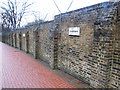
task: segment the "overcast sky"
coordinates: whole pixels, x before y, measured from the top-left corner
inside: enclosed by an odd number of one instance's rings
[[[26,16],[23,20],[23,23],[21,24],[27,24],[25,23],[31,22],[37,17],[40,17],[42,20],[47,14],[46,20],[51,20],[55,17],[54,16],[60,13],[54,3],[53,0],[28,0],[29,3],[35,3],[31,6],[30,10],[33,11],[37,12],[36,17],[34,15],[30,15],[32,14]],[[76,10],[77,9],[88,6],[99,3],[107,1],[110,1],[108,0],[73,0],[73,2],[69,10],[68,11]],[[64,13],[65,13],[72,0],[54,0],[58,6],[61,12]],[[2,2],[7,2],[7,0],[2,0]],[[24,0],[16,0],[22,2],[22,1],[26,1]]]

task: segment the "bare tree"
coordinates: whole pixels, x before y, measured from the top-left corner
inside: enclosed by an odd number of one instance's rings
[[[23,2],[23,3],[18,5],[18,2],[15,0],[14,1],[8,0],[7,4],[3,3],[3,6],[1,7],[2,11],[2,15],[1,13],[2,17],[2,25],[4,28],[8,28],[9,29],[14,30],[19,27],[20,27],[21,23],[21,21],[23,17],[27,12],[28,14],[28,10],[29,6],[33,5],[32,4],[28,4],[28,1]]]

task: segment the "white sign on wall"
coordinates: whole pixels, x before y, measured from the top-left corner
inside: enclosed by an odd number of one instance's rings
[[[24,37],[25,37],[25,34],[21,35]]]
[[[69,27],[69,35],[75,36],[79,36],[80,34],[80,27]]]

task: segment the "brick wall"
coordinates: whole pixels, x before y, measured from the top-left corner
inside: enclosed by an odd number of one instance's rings
[[[39,25],[34,25],[30,26],[11,34],[9,35],[12,35],[13,39],[11,37],[11,40],[13,40],[13,44],[15,48],[15,42],[17,46],[16,47],[32,55],[36,58],[41,59],[45,61],[50,64],[51,68],[54,68],[53,61],[54,63],[54,37],[53,33],[54,34],[52,30],[53,30],[53,21],[48,21],[50,22],[44,22]],[[15,39],[16,36],[16,41]]]
[[[37,39],[36,41],[38,45],[37,44],[37,49],[38,55],[37,53],[38,58],[40,58],[44,60],[48,63],[50,64],[54,61],[52,61],[53,59],[53,55],[54,55],[53,51],[54,45],[53,40],[51,38],[51,31],[53,24],[53,22],[48,22],[46,23],[42,23],[44,24],[40,25],[40,28],[38,30],[36,36],[37,36],[36,40]]]
[[[3,41],[26,52],[32,54],[35,58],[46,61],[50,66],[52,68],[57,68],[62,70],[89,84],[91,87],[98,88],[105,88],[109,87],[114,88],[120,88],[120,79],[119,81],[120,75],[120,36],[119,38],[120,33],[119,28],[120,30],[120,5],[119,3],[105,2],[104,3],[98,4],[73,11],[65,13],[58,15],[55,16],[54,21],[45,22],[38,24],[29,26],[21,30],[17,30],[16,32],[9,33],[9,36],[5,35]],[[69,33],[69,28],[71,27],[79,27],[80,29],[80,35],[78,36],[70,36]],[[22,35],[25,34],[25,36]]]
[[[102,88],[109,87],[118,88],[118,87],[120,83],[118,79],[119,79],[120,74],[118,75],[119,74],[113,76],[113,72],[115,69],[117,73],[120,70],[119,65],[119,61],[120,57],[119,50],[120,50],[117,46],[119,45],[119,35],[118,37],[119,32],[118,30],[119,26],[119,22],[116,23],[117,17],[117,13],[118,15],[120,14],[115,12],[120,9],[118,9],[118,4],[109,3],[107,2],[108,3],[103,3],[95,5],[85,8],[74,11],[60,15],[59,15],[55,17],[56,23],[60,24],[59,25],[59,31],[61,35],[61,37],[58,41],[58,59],[57,64],[59,69],[63,70],[68,73],[69,73],[74,76],[75,76],[79,79],[81,79],[86,82],[90,84],[90,86],[95,87],[104,87]],[[68,35],[69,31],[69,27],[80,27],[80,36],[78,37],[74,36],[70,36]],[[114,84],[110,85],[109,82],[114,82]],[[115,53],[112,51],[117,50]],[[116,62],[115,60],[116,57]],[[114,81],[113,79],[114,76]]]
[[[112,54],[112,63],[110,75],[111,75],[110,78],[110,85],[108,86],[116,88],[120,88],[120,35],[119,37],[120,33],[120,1],[118,4],[118,9],[116,11],[117,16],[115,16],[116,19],[113,24],[114,26],[114,28],[112,34],[112,43],[113,41],[112,45],[113,43]]]
[[[20,32],[16,33],[16,40],[17,46],[16,47],[20,49],[20,33],[18,33]]]
[[[27,37],[29,37],[28,46],[29,49],[28,52],[33,55],[34,53],[33,49],[34,51],[33,46],[34,43],[33,38],[33,29],[34,31],[33,27],[28,28],[29,31],[27,32],[28,34],[27,36],[25,32],[25,37],[29,36]]]
[[[67,13],[56,17],[56,23],[59,23],[59,26],[61,37],[62,38],[58,39],[58,68],[67,72],[73,75],[74,76],[78,77],[80,79],[84,79],[88,84],[90,76],[88,72],[89,72],[89,68],[91,67],[87,65],[89,64],[88,57],[89,53],[91,50],[92,45],[93,41],[93,39],[94,23],[96,16],[97,18],[97,14],[96,10],[91,10],[95,7],[89,7],[91,8],[86,8],[74,11],[74,12]],[[80,36],[70,36],[68,35],[69,31],[69,27],[79,27],[80,29]],[[62,17],[61,22],[60,21],[60,17]]]

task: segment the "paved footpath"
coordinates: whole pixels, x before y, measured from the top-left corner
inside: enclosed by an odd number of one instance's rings
[[[0,64],[2,64],[2,70],[0,69],[0,81],[2,84],[2,88],[76,88],[76,86],[72,84],[63,78],[61,77],[53,71],[40,62],[38,64],[38,61],[36,60],[31,56],[22,52],[19,50],[9,46],[0,42]],[[1,77],[2,74],[2,78]],[[85,86],[84,84],[83,86]],[[1,72],[2,71],[2,73]]]

